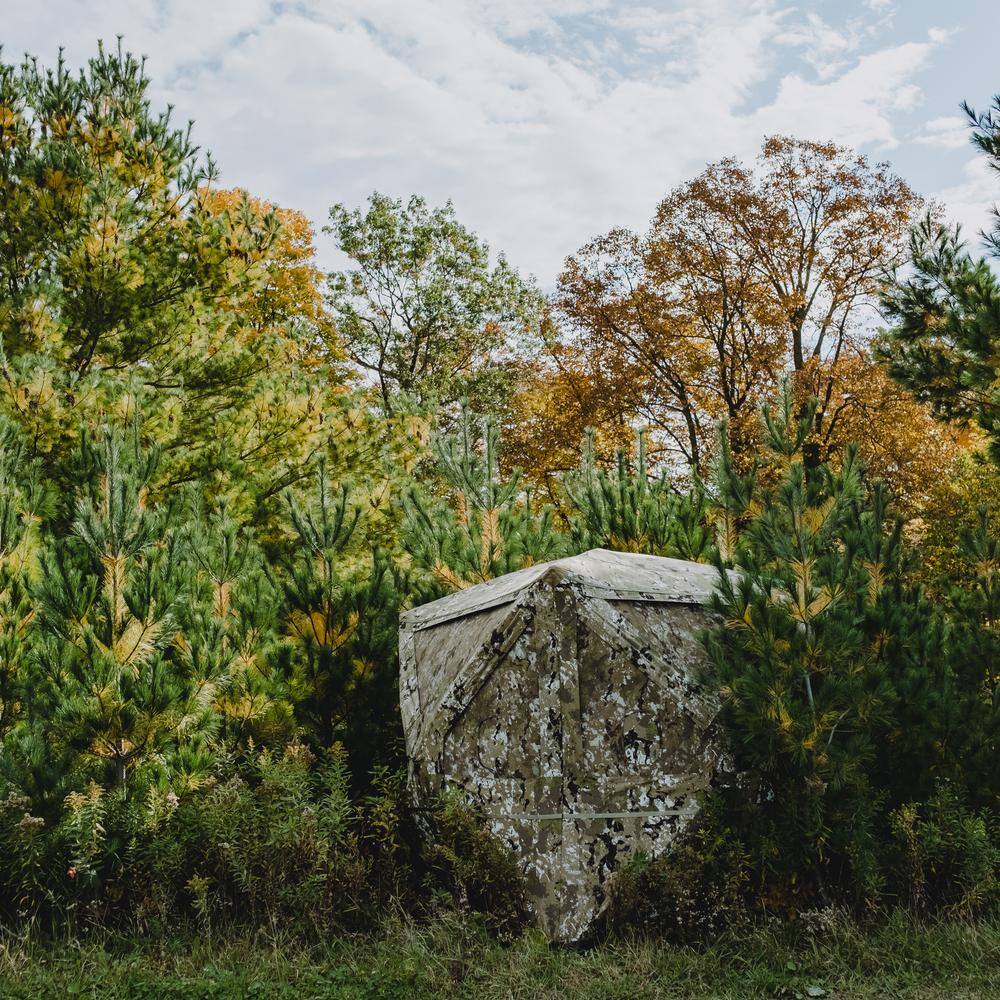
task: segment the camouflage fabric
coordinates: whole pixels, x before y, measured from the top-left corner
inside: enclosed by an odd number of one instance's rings
[[[704,604],[714,587],[717,572],[709,566],[650,556],[594,550],[582,555],[534,566],[448,596],[404,614],[401,627],[401,707],[410,765],[411,790],[419,806],[442,787],[454,788],[484,813],[494,833],[508,842],[523,864],[530,901],[540,926],[552,941],[571,943],[583,938],[603,907],[607,879],[630,851],[660,854],[697,813],[700,799],[722,762],[715,727],[717,703],[697,687],[695,673],[702,651],[696,635],[710,620]]]

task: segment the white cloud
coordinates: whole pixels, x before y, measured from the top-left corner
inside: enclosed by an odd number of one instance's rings
[[[947,28],[936,26],[930,28],[928,32],[929,39],[936,44],[942,44],[947,42],[959,34],[961,29],[955,28]]]
[[[283,4],[254,0],[109,0],[98,6],[77,0],[46,0],[5,11],[6,56],[28,48],[50,63],[58,37],[76,63],[92,52],[95,37],[124,33],[127,46],[149,54],[155,101],[173,101],[181,118],[197,118],[196,138],[215,152],[224,180],[307,212],[319,227],[335,200],[359,205],[373,188],[401,197],[418,191],[436,203],[452,197],[461,218],[522,267],[551,283],[564,256],[596,233],[616,224],[643,226],[666,191],[721,155],[754,156],[764,135],[777,131],[887,150],[906,140],[949,149],[950,128],[936,120],[903,129],[898,120],[925,100],[917,78],[952,36],[947,32],[888,41],[879,34],[892,5],[868,0],[869,12],[833,23],[776,0],[647,1],[646,5],[596,0],[303,0]]]
[[[966,148],[970,146],[969,126],[966,118],[956,115],[949,115],[931,119],[924,122],[920,130],[913,135],[910,141],[923,145],[947,149],[957,149]]]
[[[870,146],[882,151],[894,148],[898,143],[896,112],[911,109],[921,98],[920,90],[909,81],[926,63],[935,47],[931,41],[898,45],[858,58],[851,68],[830,81],[812,82],[797,74],[789,74],[782,79],[777,96],[773,102],[755,112],[750,122],[752,135],[757,135],[780,131],[812,138],[829,138],[853,146]]]

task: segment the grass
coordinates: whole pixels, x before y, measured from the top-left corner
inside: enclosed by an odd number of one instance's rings
[[[58,998],[228,1000],[239,998],[314,1000],[321,998],[522,998],[534,1000],[631,1000],[635,998],[811,998],[994,998],[1000,996],[1000,924],[941,923],[922,926],[900,915],[875,928],[864,930],[846,920],[819,934],[777,926],[722,938],[706,949],[678,948],[652,942],[614,942],[583,952],[549,948],[539,936],[531,933],[502,946],[468,923],[454,917],[423,927],[398,923],[376,937],[336,940],[308,950],[278,937],[269,941],[193,939],[168,943],[136,940],[52,944],[9,938],[0,943],[0,998]]]

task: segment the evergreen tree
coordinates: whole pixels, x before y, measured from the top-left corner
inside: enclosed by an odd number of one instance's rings
[[[961,237],[960,227],[944,226],[931,214],[911,232],[909,270],[890,286],[883,297],[883,307],[892,324],[878,352],[895,379],[912,390],[918,399],[929,402],[940,417],[978,424],[988,435],[991,458],[1000,463],[1000,384],[998,380],[1000,331],[1000,284],[987,258],[971,255]],[[965,104],[974,143],[986,156],[995,170],[1000,164],[1000,97],[992,108],[979,115]],[[991,256],[1000,256],[1000,220],[991,233],[984,235]]]
[[[772,486],[763,486],[758,475],[737,475],[724,452],[715,486],[723,504],[722,529],[730,536],[721,544],[720,581],[714,605],[721,622],[707,633],[708,678],[722,693],[727,734],[737,767],[745,776],[741,826],[752,831],[764,868],[797,893],[872,899],[881,887],[879,846],[886,807],[927,791],[934,758],[917,759],[934,742],[926,723],[933,704],[926,698],[908,707],[913,733],[901,733],[900,694],[917,690],[904,679],[921,677],[933,688],[942,651],[933,608],[905,580],[906,559],[899,520],[891,519],[881,485],[866,487],[851,449],[839,469],[806,466],[802,452],[811,432],[811,408],[803,415],[786,383],[777,410],[765,414],[764,438],[780,474]]]
[[[1000,777],[995,766],[1000,745],[1000,634],[996,628],[1000,617],[1000,540],[990,528],[986,508],[980,508],[975,528],[961,530],[957,549],[966,569],[962,579],[953,582],[947,594],[948,629],[941,642],[948,668],[946,683],[938,686],[928,707],[928,723],[932,728],[932,744],[938,758],[945,756],[950,767],[941,767],[942,777],[974,803],[994,809],[1000,804]]]
[[[35,595],[38,617],[32,651],[32,713],[45,717],[51,740],[69,751],[75,770],[125,794],[133,776],[147,772],[185,788],[207,776],[213,758],[208,744],[219,727],[214,705],[219,675],[192,669],[193,663],[183,655],[181,607],[193,595],[173,508],[147,506],[147,487],[156,475],[158,452],[143,449],[136,425],[126,434],[106,428],[94,447],[84,440],[84,460],[93,469],[89,488],[78,498],[70,536],[57,539],[46,553]]]
[[[466,587],[565,553],[565,540],[553,529],[551,508],[536,509],[530,494],[522,490],[519,470],[503,477],[499,464],[499,431],[493,419],[476,420],[464,405],[455,432],[434,440],[435,467],[443,482],[445,498],[435,497],[422,487],[413,487],[406,497],[406,514],[403,528],[404,545],[416,565],[431,576],[430,596]]]
[[[717,452],[713,466],[713,475],[710,519],[713,525],[715,546],[719,558],[728,564],[734,559],[742,530],[753,516],[760,512],[759,499],[759,458],[745,471],[738,470],[734,461],[726,423],[722,422],[719,427]],[[792,447],[803,444],[797,431]],[[810,406],[806,411],[810,420],[812,413]],[[778,445],[784,449],[789,445],[785,442]]]
[[[564,478],[564,486],[570,498],[572,546],[580,552],[595,547],[697,560],[710,556],[711,537],[707,524],[707,498],[699,481],[690,490],[676,491],[665,473],[657,478],[651,477],[648,468],[645,432],[638,433],[635,466],[631,466],[624,450],[618,450],[614,469],[609,472],[597,466],[592,432],[587,432],[579,471]]]
[[[184,603],[185,639],[179,651],[192,676],[218,677],[215,705],[221,719],[221,739],[228,748],[244,751],[249,745],[264,746],[286,743],[295,735],[296,726],[286,682],[276,666],[281,595],[266,570],[263,555],[247,529],[236,522],[224,501],[215,515],[205,516],[197,497],[185,538],[192,559],[191,568],[198,598]]]
[[[43,542],[40,529],[43,520],[51,514],[52,496],[39,474],[37,463],[31,461],[16,426],[4,421],[0,426],[0,737],[18,717],[20,692],[28,645],[26,637],[35,615],[32,586],[38,580]]]
[[[892,287],[883,298],[884,309],[893,324],[880,347],[880,356],[895,379],[912,390],[918,399],[929,403],[940,417],[978,425],[988,434],[992,459],[1000,462],[1000,392],[997,388],[996,344],[1000,343],[1000,285],[987,259],[970,257],[958,228],[948,229],[929,217],[915,229],[911,241],[912,274]]]
[[[29,60],[19,66],[0,62],[0,288],[0,408],[25,429],[30,455],[39,458],[64,491],[73,491],[70,462],[82,427],[93,434],[105,420],[143,418],[144,433],[162,447],[157,487],[197,481],[208,495],[228,494],[249,513],[294,481],[335,420],[322,355],[304,365],[308,348],[320,343],[313,301],[303,294],[290,299],[280,280],[300,263],[288,255],[284,217],[241,196],[222,208],[212,190],[218,173],[212,159],[201,154],[189,131],[152,107],[144,64],[120,47],[103,49],[76,74],[61,59],[48,70]],[[261,289],[268,289],[269,309],[260,305]]]
[[[361,512],[351,504],[348,484],[331,487],[324,462],[319,462],[315,492],[308,505],[288,497],[288,509],[294,532],[293,555],[285,562],[281,585],[288,647],[288,684],[298,720],[309,738],[325,749],[340,741],[347,750],[355,780],[365,782],[375,762],[398,761],[400,750],[396,678],[398,614],[403,586],[385,554],[376,549],[367,563],[350,546]]]

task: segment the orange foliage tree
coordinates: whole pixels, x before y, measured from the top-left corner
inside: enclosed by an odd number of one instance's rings
[[[758,407],[774,394],[780,377],[791,373],[797,396],[818,398],[816,429],[809,446],[814,461],[835,458],[848,440],[858,438],[873,473],[886,477],[899,500],[918,502],[953,451],[952,430],[935,426],[926,410],[892,386],[870,359],[869,345],[876,319],[876,297],[886,272],[906,258],[908,230],[922,206],[921,199],[884,164],[875,164],[841,146],[780,137],[767,139],[753,167],[729,158],[708,166],[701,175],[671,192],[661,203],[645,236],[619,228],[596,238],[568,258],[552,303],[558,332],[549,338],[548,370],[523,394],[518,418],[526,424],[548,409],[562,414],[554,429],[562,436],[547,455],[555,457],[592,422],[599,428],[639,422],[651,428],[650,446],[660,461],[676,469],[704,470],[712,459],[717,422],[725,420],[736,465],[748,462],[758,446]],[[529,469],[537,479],[548,471],[544,454]],[[566,385],[586,388],[566,404]]]

